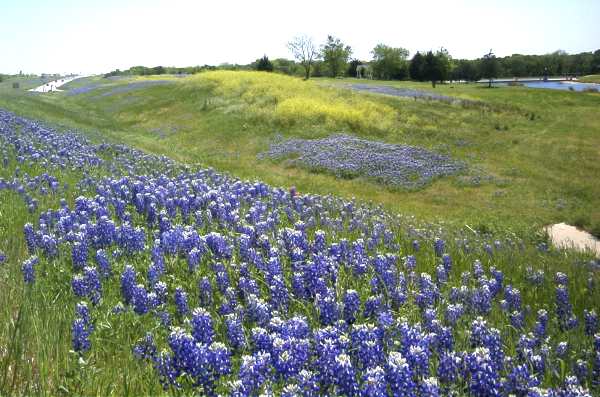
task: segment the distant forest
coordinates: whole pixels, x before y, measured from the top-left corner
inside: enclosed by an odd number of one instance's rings
[[[464,59],[455,59],[444,49],[434,52],[418,52],[409,59],[407,50],[383,46],[385,51],[376,54],[374,49],[374,59],[368,61],[350,58],[350,49],[340,68],[340,59],[336,60],[336,69],[333,73],[330,60],[320,52],[310,66],[310,77],[356,77],[358,66],[369,68],[374,78],[389,80],[401,80],[410,79],[424,81],[433,79],[422,69],[429,55],[439,70],[435,79],[439,81],[473,81],[490,77],[485,71],[483,65],[486,61],[486,57],[472,60]],[[515,54],[508,56],[495,58],[496,63],[493,77],[515,78],[533,76],[580,76],[600,73],[600,50],[575,54],[568,54],[562,50],[542,55],[527,55]],[[105,75],[105,77],[123,75],[192,74],[207,70],[262,70],[291,75],[306,76],[306,67],[302,60],[295,60],[280,58],[270,60],[266,55],[249,64],[227,64],[186,67],[165,67],[161,66],[151,67],[137,66],[124,70],[115,70]]]

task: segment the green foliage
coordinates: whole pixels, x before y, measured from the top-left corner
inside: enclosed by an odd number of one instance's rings
[[[288,75],[297,75],[299,76],[303,74],[303,70],[301,66],[297,64],[294,60],[290,60],[283,58],[277,58],[272,61],[274,70],[276,72]]]
[[[329,35],[325,44],[322,45],[321,50],[321,54],[324,62],[328,70],[330,77],[337,77],[344,74],[348,60],[353,51],[350,46],[344,44],[339,38]]]
[[[255,69],[258,71],[263,71],[272,72],[274,69],[273,63],[270,61],[266,55],[265,55],[261,58],[256,60],[255,63]]]
[[[407,59],[409,55],[409,50],[402,48],[395,48],[382,44],[378,44],[371,52],[373,56],[372,68],[376,78],[384,80],[398,80],[405,79],[408,75],[408,66]]]
[[[459,60],[455,61],[455,65],[450,74],[451,80],[464,81],[476,81],[480,79],[480,73],[479,75],[478,65],[477,61],[473,60]]]
[[[425,60],[423,55],[418,51],[413,57],[410,62],[409,69],[410,79],[418,81],[425,81],[424,72],[424,64]]]
[[[480,65],[480,73],[482,77],[489,80],[489,87],[491,87],[492,79],[498,77],[500,69],[500,65],[497,59],[490,49],[490,52],[484,56],[481,60]]]
[[[353,59],[348,63],[348,68],[346,72],[347,76],[352,77],[357,77],[357,69],[359,65],[363,64],[363,62],[358,59]]]

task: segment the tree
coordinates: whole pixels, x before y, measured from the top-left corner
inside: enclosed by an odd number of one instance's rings
[[[272,72],[274,68],[273,64],[271,62],[265,54],[262,58],[256,60],[255,65],[256,63],[256,67],[255,67],[257,71],[263,71]]]
[[[408,71],[407,62],[406,60],[409,55],[409,51],[403,48],[395,48],[382,44],[378,44],[371,52],[373,56],[372,68],[376,78],[387,80],[390,79],[402,79],[407,77]]]
[[[479,75],[476,61],[463,59],[457,61],[454,69],[451,73],[453,80],[473,81],[477,81],[480,77]]]
[[[321,45],[321,55],[325,64],[329,71],[331,77],[337,77],[345,72],[345,67],[352,52],[351,46],[346,45],[339,39],[329,35],[325,44]]]
[[[421,53],[417,51],[417,52],[413,57],[410,62],[409,69],[410,78],[414,80],[420,81],[424,81],[423,71],[424,63],[424,58]]]
[[[363,64],[363,62],[358,59],[355,59],[351,60],[348,66],[347,73],[348,76],[351,77],[357,77],[357,69],[359,65]]]
[[[288,43],[288,47],[291,52],[296,60],[304,67],[305,71],[305,80],[310,78],[312,64],[319,57],[319,53],[313,41],[310,37],[306,36],[298,36]]]
[[[489,80],[489,89],[492,85],[492,80],[498,76],[500,67],[498,60],[494,54],[493,54],[491,48],[489,53],[484,55],[480,63],[480,73],[482,77]]]
[[[448,81],[452,65],[452,59],[449,53],[445,48],[441,47],[436,53],[435,56],[437,59],[438,77],[440,82]]]
[[[289,75],[293,75],[302,74],[302,68],[297,63],[292,60],[290,60],[283,58],[277,58],[272,61],[273,66],[275,72],[283,73]]]

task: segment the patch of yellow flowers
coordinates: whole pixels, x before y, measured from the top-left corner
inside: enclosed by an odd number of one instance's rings
[[[346,90],[321,86],[312,81],[304,81],[298,78],[273,73],[244,71],[215,71],[198,74],[193,78],[197,83],[211,87],[215,95],[234,102],[241,101],[245,108],[256,116],[288,127],[298,122],[307,123],[320,123],[332,128],[349,129],[359,132],[364,131],[385,133],[393,130],[399,118],[398,111],[383,103],[373,101],[366,96]]]

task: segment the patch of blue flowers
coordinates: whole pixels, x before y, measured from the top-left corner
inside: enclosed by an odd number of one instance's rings
[[[360,176],[375,179],[386,184],[408,188],[419,188],[430,182],[435,178],[456,174],[466,169],[465,163],[454,160],[447,156],[413,146],[393,144],[363,139],[343,134],[338,134],[322,139],[299,139],[279,140],[271,145],[268,152],[262,153],[259,157],[277,159],[293,157],[289,162],[314,169],[329,171],[340,177],[356,177]]]
[[[0,189],[15,192],[30,210],[31,221],[22,227],[30,257],[21,264],[25,288],[42,288],[55,270],[68,275],[71,284],[64,287],[78,299],[71,328],[72,349],[84,357],[107,339],[94,340],[98,329],[113,321],[120,330],[135,318],[152,325],[140,332],[137,343],[122,347],[151,369],[166,391],[178,394],[249,396],[268,395],[297,396],[554,396],[592,396],[600,391],[600,341],[596,275],[591,275],[586,286],[575,286],[567,273],[548,274],[544,269],[552,253],[541,249],[539,264],[528,265],[520,279],[513,277],[524,242],[507,239],[490,241],[474,236],[448,235],[438,227],[416,227],[410,217],[402,218],[377,208],[330,196],[317,196],[232,178],[207,169],[195,169],[120,145],[94,144],[73,133],[60,134],[34,121],[0,110],[0,155],[4,172],[12,177],[0,179]],[[459,170],[449,159],[418,149],[388,145],[337,135],[322,141],[286,143],[286,148],[301,146],[327,164],[327,153],[339,160],[344,152],[356,162],[362,149],[382,166],[384,157],[428,178]],[[70,203],[63,198],[57,208],[40,208],[38,197],[65,195],[69,188],[80,194]],[[76,186],[60,184],[60,172],[85,170]],[[586,290],[577,295],[586,306],[580,314],[571,297],[578,287]],[[509,258],[507,274],[497,267]],[[337,149],[339,143],[347,143],[352,149]],[[44,170],[38,175],[31,175],[24,170]],[[411,161],[393,158],[405,154]]]

